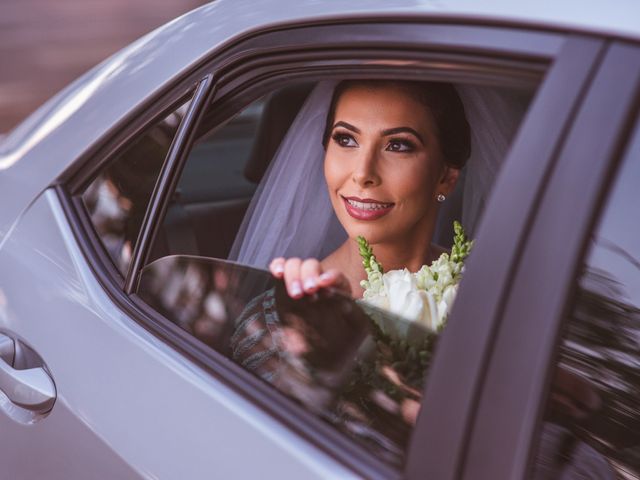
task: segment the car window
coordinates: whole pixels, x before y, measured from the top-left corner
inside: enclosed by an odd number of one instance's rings
[[[291,300],[265,269],[265,255],[259,261],[250,251],[263,247],[273,235],[282,235],[282,256],[292,254],[290,238],[304,232],[305,228],[291,221],[299,204],[283,193],[314,197],[314,193],[296,185],[307,175],[323,171],[322,136],[302,137],[302,149],[293,150],[287,132],[305,128],[307,120],[324,128],[326,112],[316,115],[309,106],[319,91],[333,88],[334,83],[299,83],[277,89],[251,104],[230,119],[201,134],[190,153],[154,245],[152,259],[143,270],[137,294],[157,312],[227,359],[254,375],[392,465],[402,466],[420,406],[422,388],[439,333],[402,318],[403,309],[389,311],[341,297],[326,298],[322,295],[299,301]],[[472,132],[471,147],[476,151],[475,161],[464,169],[456,191],[441,206],[435,241],[449,249],[453,242],[453,220],[462,220],[471,236],[475,230],[495,176],[533,96],[534,90],[468,85],[457,85],[473,125],[485,125]],[[340,225],[326,225],[318,237],[305,236],[304,246],[317,245],[320,258],[347,238]],[[281,169],[272,159],[295,150],[292,163]],[[279,231],[272,219],[284,216],[290,236]],[[313,224],[321,221],[316,214],[306,210],[302,216]],[[495,124],[490,124],[485,114],[498,111]],[[306,155],[308,144],[316,157],[310,160]],[[271,176],[277,187],[264,183]],[[319,204],[318,212],[332,207]],[[311,163],[311,170],[296,170]],[[317,185],[326,191],[324,180]]]
[[[188,101],[166,115],[135,138],[100,171],[82,194],[81,197],[102,244],[122,275],[126,275],[135,243],[155,184],[170,146],[188,106]]]
[[[565,324],[558,360],[547,401],[541,436],[534,465],[533,478],[561,478],[640,479],[640,333],[640,226],[637,221],[637,205],[640,200],[637,184],[640,173],[640,136],[637,132],[614,182],[601,217],[591,236],[589,248],[577,281],[577,292]]]

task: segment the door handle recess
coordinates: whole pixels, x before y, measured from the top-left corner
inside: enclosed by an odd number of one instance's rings
[[[9,399],[13,403],[23,408],[39,413],[45,413],[52,408],[56,398],[55,384],[47,372],[41,367],[31,368],[20,370],[13,368],[16,349],[14,339],[0,333],[0,389]]]

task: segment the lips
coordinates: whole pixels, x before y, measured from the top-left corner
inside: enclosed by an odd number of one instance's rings
[[[375,220],[380,218],[390,212],[393,208],[395,204],[393,203],[385,203],[370,199],[363,199],[356,197],[343,197],[342,197],[347,213],[354,218],[360,220]]]

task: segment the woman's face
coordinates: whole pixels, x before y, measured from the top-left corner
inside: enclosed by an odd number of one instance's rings
[[[424,106],[400,87],[363,85],[352,87],[343,92],[337,103],[325,155],[324,170],[332,205],[341,223],[351,238],[363,235],[371,244],[408,240],[413,234],[430,233],[437,214],[436,195],[449,193],[455,185],[458,170],[445,167],[433,118]]]

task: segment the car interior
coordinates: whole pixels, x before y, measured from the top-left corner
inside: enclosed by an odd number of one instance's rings
[[[307,83],[283,88],[253,103],[222,126],[202,136],[192,150],[187,161],[175,193],[171,201],[160,233],[156,241],[150,260],[173,254],[187,254],[226,259],[251,199],[288,129],[314,84]]]

